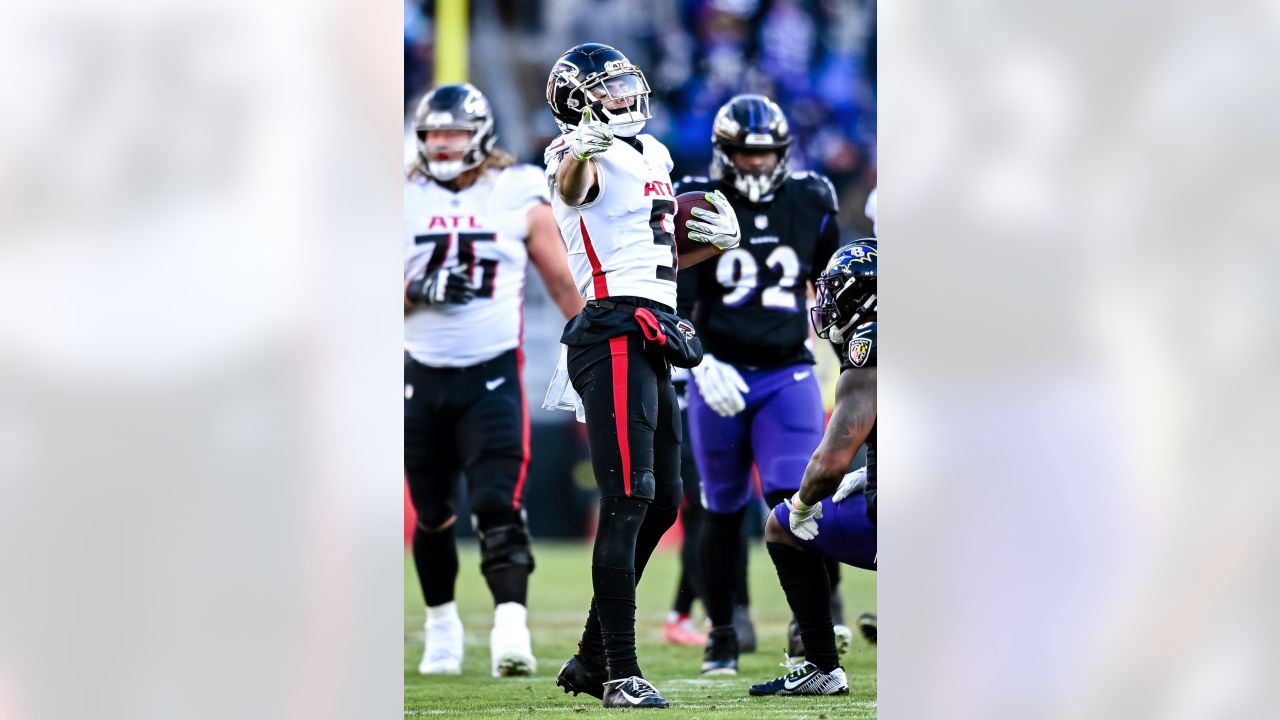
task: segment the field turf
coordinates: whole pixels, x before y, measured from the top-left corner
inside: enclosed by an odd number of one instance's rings
[[[590,596],[590,548],[587,544],[542,542],[535,545],[537,568],[531,579],[530,624],[539,670],[532,678],[490,678],[487,636],[492,623],[492,601],[478,569],[477,546],[463,544],[457,598],[466,631],[466,657],[462,676],[420,676],[416,669],[422,653],[424,610],[411,559],[405,557],[404,717],[492,718],[497,717],[577,718],[610,713],[654,713],[666,718],[778,718],[819,720],[876,717],[876,650],[855,634],[853,649],[842,660],[850,681],[850,695],[833,697],[748,697],[748,685],[780,675],[789,612],[772,566],[762,547],[754,547],[750,562],[752,606],[761,651],[742,655],[738,677],[702,678],[698,672],[702,649],[666,645],[660,629],[675,592],[678,553],[659,550],[651,561],[638,591],[637,626],[638,654],[644,673],[673,705],[667,710],[606,710],[589,695],[567,696],[554,682],[560,666],[576,649]],[[841,578],[847,621],[852,623],[861,612],[875,609],[875,579],[873,573],[845,567]]]

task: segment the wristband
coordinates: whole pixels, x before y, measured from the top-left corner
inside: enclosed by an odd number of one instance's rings
[[[805,503],[800,499],[798,491],[791,497],[791,502],[793,509],[803,512],[812,508],[813,507]]]

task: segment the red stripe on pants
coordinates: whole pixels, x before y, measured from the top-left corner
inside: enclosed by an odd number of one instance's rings
[[[609,294],[604,271],[596,253],[585,224],[585,220],[580,216],[580,228],[585,248],[592,270],[594,294],[596,299],[606,298]]]
[[[610,348],[612,367],[615,422],[621,461],[625,494],[630,497],[631,486],[630,479],[631,468],[629,450],[628,421],[628,364],[627,335],[610,338]]]

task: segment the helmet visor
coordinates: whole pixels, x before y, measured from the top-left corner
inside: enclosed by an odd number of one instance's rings
[[[649,87],[643,77],[636,73],[627,73],[601,79],[583,88],[590,101],[611,123],[625,123],[649,119]]]

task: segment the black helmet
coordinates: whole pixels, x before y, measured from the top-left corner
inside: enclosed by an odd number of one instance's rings
[[[787,119],[778,105],[763,95],[743,94],[734,97],[718,110],[713,125],[713,153],[711,177],[730,183],[747,201],[756,202],[773,193],[786,179],[788,172],[788,159],[792,140]],[[732,161],[733,153],[746,150],[772,150],[778,152],[778,162],[772,172],[764,176],[740,174]]]
[[[854,327],[860,319],[877,310],[877,241],[873,238],[864,238],[842,247],[835,252],[817,281],[815,305],[811,311],[812,324],[819,337],[837,343],[842,342],[850,328]]]
[[[640,69],[632,64],[623,54],[611,46],[595,43],[586,43],[574,47],[564,53],[554,64],[547,81],[546,98],[556,120],[563,131],[578,125],[584,107],[590,107],[595,115],[614,127],[643,122],[651,117],[649,106],[650,89]],[[606,107],[606,102],[632,98],[625,108],[610,110]]]
[[[440,86],[430,91],[420,102],[414,116],[414,125],[419,155],[425,170],[435,180],[450,181],[466,170],[479,166],[492,151],[496,140],[493,117],[487,99],[477,88],[467,83]],[[428,157],[425,134],[430,130],[451,130],[470,130],[471,136],[460,160]]]

